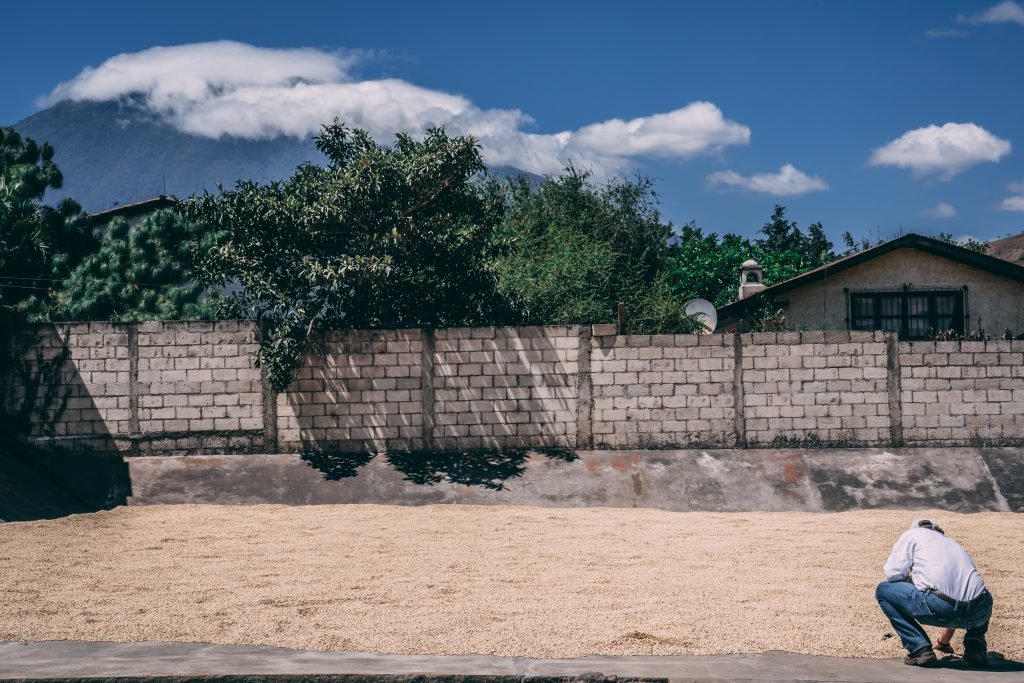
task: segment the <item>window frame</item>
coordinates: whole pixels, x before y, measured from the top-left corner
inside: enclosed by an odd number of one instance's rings
[[[949,317],[952,321],[951,329],[962,335],[966,327],[967,311],[966,287],[957,288],[947,287],[928,289],[922,289],[905,287],[898,290],[865,290],[848,292],[847,301],[847,316],[848,328],[852,331],[882,330],[889,331],[898,331],[900,338],[908,340],[921,340],[928,339],[927,330],[938,333],[938,317]],[[911,334],[910,322],[913,317],[919,319],[925,317],[919,314],[911,315],[910,310],[911,298],[926,298],[927,320],[924,334]],[[895,317],[883,315],[882,301],[899,301],[899,330],[893,330],[883,327],[882,319]],[[938,297],[953,297],[953,311],[948,314],[939,314],[937,305]],[[871,300],[871,315],[857,315],[858,302],[863,300]],[[870,327],[861,326],[870,320]]]

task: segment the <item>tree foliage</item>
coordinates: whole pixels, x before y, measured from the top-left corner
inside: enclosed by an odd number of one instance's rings
[[[200,248],[197,236],[183,217],[174,209],[163,209],[148,216],[134,228],[123,218],[116,218],[109,225],[97,251],[89,255],[72,271],[55,297],[56,307],[50,317],[63,320],[172,320],[217,318],[220,307],[217,298],[207,295],[205,286],[197,282],[191,266],[193,256]]]
[[[965,248],[979,253],[986,254],[988,250],[988,244],[976,240],[970,237],[961,240],[957,240],[953,238],[952,234],[943,232],[938,235],[936,239],[951,244]]]
[[[682,227],[670,248],[669,281],[677,298],[684,301],[699,297],[710,301],[717,307],[736,300],[739,283],[740,265],[749,258],[757,258],[759,250],[747,239],[736,234],[726,233],[720,237],[715,233],[706,233],[692,221]]]
[[[229,298],[234,313],[268,321],[270,331],[259,349],[258,361],[267,366],[275,389],[284,389],[305,348],[308,335],[315,328],[456,326],[513,319],[512,310],[498,293],[488,254],[501,203],[496,184],[480,184],[473,179],[485,170],[477,142],[472,137],[450,137],[442,130],[430,130],[422,140],[399,134],[393,146],[378,145],[365,131],[348,129],[336,121],[322,129],[315,146],[327,157],[328,166],[302,165],[289,180],[262,185],[245,181],[216,195],[207,194],[187,204],[186,215],[213,240],[213,248],[197,252],[197,269],[208,284],[238,283],[243,289]]]
[[[497,263],[501,290],[521,307],[524,322],[536,324],[565,324],[614,321],[618,302],[625,304],[627,332],[659,332],[692,331],[695,323],[683,314],[681,305],[669,288],[667,241],[673,228],[661,222],[651,179],[641,178],[632,181],[616,179],[595,187],[587,174],[569,165],[562,176],[548,179],[535,188],[524,179],[511,182],[505,215],[499,232],[502,254]]]
[[[785,280],[835,260],[836,256],[833,250],[833,244],[828,240],[821,222],[817,222],[808,226],[806,233],[799,228],[796,222],[786,218],[785,207],[776,204],[770,219],[759,230],[764,237],[753,242],[757,249],[758,255],[754,257],[764,270],[766,284],[771,285]]]
[[[671,247],[670,283],[677,297],[684,299],[698,297],[707,299],[717,306],[722,306],[737,300],[741,264],[748,259],[755,259],[764,271],[764,283],[769,286],[830,262],[836,258],[832,244],[827,238],[821,223],[810,224],[805,234],[796,223],[786,218],[784,207],[776,205],[770,219],[761,229],[762,238],[753,240],[731,233],[722,234],[706,233],[693,222],[683,225]]]
[[[46,189],[61,187],[63,178],[53,159],[53,149],[47,144],[40,145],[9,128],[0,128],[0,308],[9,314],[23,317],[28,312],[42,316],[49,306],[52,292],[59,281],[67,275],[85,255],[96,248],[96,240],[89,227],[89,218],[73,200],[65,199],[54,208],[40,204]]]

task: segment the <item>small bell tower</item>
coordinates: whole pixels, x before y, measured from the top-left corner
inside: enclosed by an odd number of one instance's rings
[[[739,299],[743,300],[766,289],[766,287],[763,282],[763,270],[754,259],[747,259],[741,266],[740,276]]]

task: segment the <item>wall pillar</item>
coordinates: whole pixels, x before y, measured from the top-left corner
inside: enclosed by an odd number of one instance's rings
[[[273,390],[270,380],[269,368],[264,364],[260,369],[260,379],[262,398],[263,435],[263,445],[265,450],[270,453],[277,453],[279,449],[278,439],[277,410],[277,393]],[[260,320],[256,325],[261,344],[266,338],[267,333],[267,320]]]
[[[746,447],[746,427],[744,401],[743,366],[743,356],[742,333],[736,332],[733,336],[733,342],[734,354],[733,358],[734,364],[733,390],[734,406],[734,426],[736,437],[736,447]]]
[[[591,325],[581,325],[578,334],[579,339],[577,361],[577,388],[576,447],[580,449],[593,449],[594,443],[592,418],[593,412],[593,390],[591,370],[591,364],[593,345],[593,331]]]
[[[127,323],[127,338],[129,365],[129,423],[130,455],[139,455],[139,440],[141,436],[139,413],[139,358],[138,335],[138,322]]]
[[[422,436],[424,450],[434,450],[434,439],[433,435],[435,424],[434,395],[434,359],[435,337],[433,329],[421,329],[421,372],[420,381],[422,412]]]
[[[901,371],[898,333],[887,333],[885,337],[885,342],[887,358],[887,386],[890,424],[889,431],[891,445],[897,447],[903,445]]]

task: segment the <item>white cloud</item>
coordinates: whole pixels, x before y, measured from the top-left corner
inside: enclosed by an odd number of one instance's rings
[[[924,31],[925,36],[933,38],[955,38],[966,37],[970,35],[969,31],[961,29],[929,29]]]
[[[1011,211],[1024,211],[1024,195],[1018,195],[1005,198],[996,208],[1000,210]]]
[[[981,162],[996,162],[1012,151],[1010,142],[996,137],[983,128],[972,123],[947,123],[942,126],[933,125],[909,131],[900,137],[879,148],[875,149],[870,160],[870,165],[888,165],[911,169],[916,177],[937,173],[943,180],[948,180],[958,173]]]
[[[138,53],[118,55],[58,86],[39,103],[44,107],[61,100],[112,100],[130,97],[173,126],[194,135],[215,138],[226,135],[260,140],[279,136],[308,137],[336,117],[351,126],[365,128],[380,142],[390,142],[396,132],[419,133],[432,126],[444,126],[453,134],[472,134],[481,141],[487,163],[511,165],[538,173],[558,173],[567,160],[606,176],[635,164],[636,157],[688,158],[718,151],[727,146],[750,143],[750,128],[725,118],[720,109],[710,102],[695,102],[676,110],[628,120],[613,119],[584,126],[577,130],[545,134],[527,131],[536,122],[519,109],[480,109],[464,96],[428,89],[397,79],[356,79],[351,70],[363,54],[309,49],[269,49],[228,41],[150,48]]]
[[[950,204],[943,202],[939,202],[934,206],[924,210],[924,214],[932,217],[941,218],[951,218],[956,217],[957,213],[955,208]]]
[[[1007,188],[1013,195],[1005,198],[996,206],[996,210],[1013,211],[1024,211],[1024,179],[1020,182],[1013,182],[1008,184]]]
[[[798,196],[809,192],[828,190],[829,186],[823,179],[817,176],[810,176],[800,171],[790,164],[786,164],[780,167],[778,173],[768,173],[754,174],[748,177],[731,170],[713,173],[707,177],[708,184],[712,186],[724,185],[777,196]]]
[[[1013,23],[1024,26],[1024,6],[1012,0],[1007,0],[991,7],[981,13],[969,16],[961,16],[957,19],[962,23],[980,24],[991,23]]]

